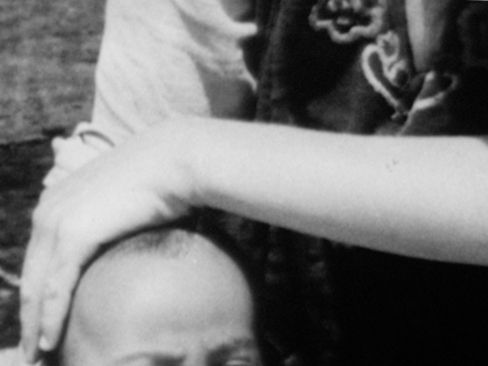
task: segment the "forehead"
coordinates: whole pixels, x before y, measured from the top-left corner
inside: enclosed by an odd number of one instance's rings
[[[162,304],[159,300],[160,307],[156,308],[152,305],[145,307],[142,303],[136,306],[140,314],[121,322],[113,328],[110,336],[106,333],[103,347],[96,350],[104,361],[100,365],[116,365],[137,366],[141,365],[190,366],[221,366],[232,363],[244,366],[256,366],[260,359],[254,332],[250,305],[244,297],[235,296],[236,301],[216,296],[207,297],[202,292],[191,299],[186,294],[178,295]]]
[[[252,320],[253,306],[249,287],[241,271],[231,259],[219,252],[212,252],[204,248],[197,248],[184,257],[161,260],[152,257],[146,258],[142,257],[129,259],[122,267],[124,274],[120,273],[120,266],[113,274],[113,278],[108,278],[105,287],[117,291],[112,293],[114,299],[106,298],[107,302],[112,301],[111,308],[106,315],[120,318],[122,322],[133,322],[133,328],[149,330],[156,328],[183,332],[187,329],[207,329],[211,326],[218,327],[235,323],[248,325]],[[118,289],[113,288],[114,281],[121,280],[121,275],[123,280]]]
[[[198,355],[200,364],[221,358],[225,355],[244,353],[246,359],[257,353],[255,345],[253,327],[253,306],[249,287],[239,268],[228,257],[202,247],[202,250],[181,258],[162,260],[156,257],[139,256],[120,258],[115,262],[100,263],[102,270],[91,273],[83,280],[76,297],[67,339],[74,346],[70,349],[79,355],[80,359],[92,361],[77,364],[104,365],[119,364],[123,359],[126,365],[164,365],[190,359]],[[210,362],[215,366],[220,362]]]

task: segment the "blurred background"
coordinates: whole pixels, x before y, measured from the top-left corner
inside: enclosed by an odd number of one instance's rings
[[[19,341],[18,300],[18,285],[22,260],[30,229],[30,216],[39,196],[42,178],[53,162],[50,141],[55,136],[69,134],[78,122],[90,120],[94,90],[94,72],[102,35],[105,0],[0,0],[0,349],[14,345]]]

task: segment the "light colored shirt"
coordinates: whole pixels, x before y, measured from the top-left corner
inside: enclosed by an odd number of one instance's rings
[[[251,6],[249,0],[142,0],[135,2],[131,0],[109,0],[107,5],[105,31],[97,67],[95,104],[91,123],[80,123],[70,138],[56,138],[53,142],[55,165],[44,180],[45,186],[50,186],[95,157],[149,126],[185,116],[240,118],[246,114],[247,102],[254,92],[255,82],[245,66],[241,44],[244,38],[252,36],[256,31],[255,24],[241,21]]]

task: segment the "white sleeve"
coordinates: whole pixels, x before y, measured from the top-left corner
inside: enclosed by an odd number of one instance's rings
[[[116,125],[116,141],[126,133],[136,132],[143,125],[157,124],[175,115],[189,115],[237,118],[242,114],[243,101],[253,93],[253,80],[245,67],[240,42],[255,32],[255,24],[235,22],[228,14],[222,4],[226,0],[108,0],[105,33],[96,78],[96,96],[93,123]]]
[[[144,128],[178,116],[241,118],[246,115],[246,108],[254,93],[255,83],[244,63],[241,41],[256,32],[256,25],[235,20],[250,3],[246,0],[108,0],[104,35],[96,73],[95,104],[91,124],[81,124],[69,139],[56,139],[53,144],[55,152],[55,166],[45,180],[45,185],[51,185],[102,152],[116,145]]]

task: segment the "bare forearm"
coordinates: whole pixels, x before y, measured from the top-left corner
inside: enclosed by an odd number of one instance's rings
[[[191,205],[206,205],[307,233],[388,252],[455,262],[488,264],[488,168],[487,147],[481,138],[413,138],[361,137],[300,130],[294,128],[207,119],[185,119],[150,128],[83,166],[44,192],[34,213],[32,234],[24,262],[22,288],[23,349],[31,361],[35,361],[39,345],[44,350],[52,350],[58,343],[64,319],[69,309],[70,294],[74,291],[81,269],[102,246],[127,234],[176,219],[187,213]]]
[[[314,132],[283,127],[209,121],[200,129],[192,158],[192,167],[198,187],[201,203],[303,232],[380,250],[419,257],[469,263],[488,263],[488,156],[488,150],[483,140],[474,138],[416,138],[366,137]]]

